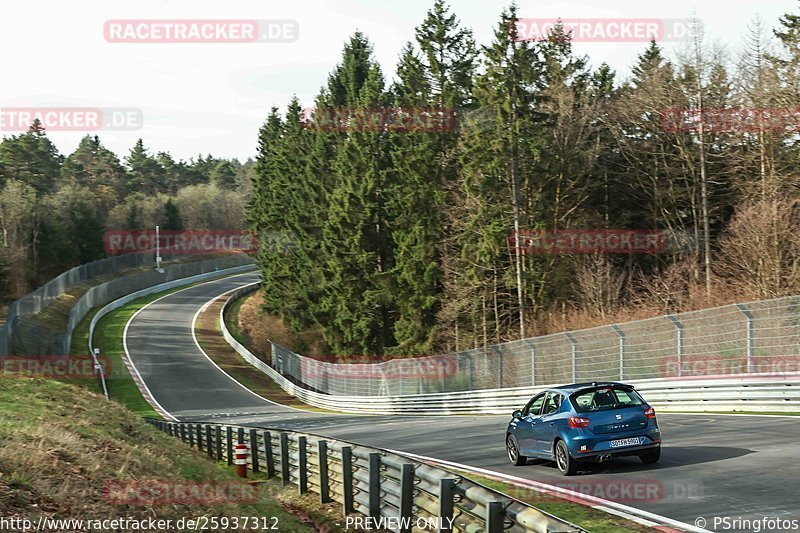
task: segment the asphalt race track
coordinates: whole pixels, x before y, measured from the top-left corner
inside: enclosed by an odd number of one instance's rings
[[[244,274],[191,287],[163,298],[147,306],[130,321],[126,335],[126,349],[159,405],[181,420],[204,420],[300,430],[380,447],[434,457],[574,489],[571,483],[592,483],[591,494],[694,525],[698,516],[708,519],[707,529],[712,529],[712,517],[800,519],[800,418],[743,416],[658,414],[664,441],[661,462],[646,467],[636,458],[621,459],[592,469],[573,478],[563,478],[552,464],[540,462],[517,468],[508,463],[503,442],[508,416],[460,416],[332,415],[301,411],[273,404],[244,389],[214,365],[196,345],[190,326],[199,309],[213,297],[258,279],[257,274]],[[619,493],[625,486],[640,491],[636,492]],[[521,407],[528,398],[519,398]]]

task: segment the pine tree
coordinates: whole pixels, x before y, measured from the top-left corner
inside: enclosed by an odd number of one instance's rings
[[[164,182],[165,174],[164,169],[158,161],[158,160],[150,155],[145,147],[142,139],[139,139],[126,158],[125,162],[129,170],[128,183],[129,190],[153,194],[167,189]]]
[[[442,113],[442,131],[396,132],[391,134],[391,188],[387,209],[390,217],[395,254],[395,266],[392,273],[392,281],[395,287],[398,316],[395,326],[395,336],[399,344],[393,351],[402,354],[430,353],[433,348],[436,319],[443,293],[443,260],[446,228],[445,205],[448,190],[457,181],[458,163],[455,151],[457,132],[447,128],[449,113],[465,113],[471,105],[473,77],[477,55],[471,32],[459,27],[458,21],[442,1],[437,0],[416,32],[416,45],[420,52],[410,43],[403,49],[398,67],[398,80],[393,88],[395,107],[420,116],[428,109]]]
[[[60,180],[67,183],[72,182],[82,186],[113,193],[114,198],[118,200],[123,198],[126,192],[126,171],[115,154],[103,146],[98,136],[93,137],[86,135],[80,142],[76,150],[64,160],[60,173]]]
[[[36,118],[27,132],[3,139],[0,143],[0,187],[9,179],[14,179],[34,188],[39,197],[54,190],[60,171],[63,158],[48,137],[40,121]]]
[[[327,218],[323,224],[321,245],[327,282],[321,309],[328,318],[325,330],[326,339],[333,350],[342,355],[355,354],[381,355],[385,347],[394,345],[392,329],[392,300],[388,273],[394,264],[385,205],[387,154],[387,137],[380,131],[371,131],[372,127],[362,127],[356,112],[386,108],[388,101],[381,70],[372,57],[372,46],[362,34],[356,33],[345,47],[342,61],[329,79],[329,93],[334,104],[344,104],[353,115],[353,125],[343,134],[344,140],[337,150],[331,168],[334,183],[327,202]]]

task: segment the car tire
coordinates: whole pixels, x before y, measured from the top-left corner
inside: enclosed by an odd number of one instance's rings
[[[655,449],[644,454],[640,455],[640,460],[645,464],[653,464],[658,462],[660,458],[660,448]]]
[[[555,446],[555,458],[557,466],[562,475],[567,476],[574,475],[577,471],[578,462],[570,456],[567,446],[563,440],[558,440]]]
[[[513,435],[508,435],[506,440],[506,444],[507,454],[509,459],[514,466],[521,466],[527,463],[527,457],[520,454],[519,449],[518,443]]]

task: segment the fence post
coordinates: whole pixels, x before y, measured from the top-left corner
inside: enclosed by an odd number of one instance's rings
[[[453,518],[454,506],[454,491],[456,483],[455,479],[446,478],[439,480],[438,508],[439,522],[439,533],[448,533],[452,532],[451,523]]]
[[[226,433],[227,463],[229,466],[233,464],[233,446],[232,439],[233,441],[232,435],[233,435],[231,426],[226,426]]]
[[[189,424],[187,429],[189,448],[194,447],[194,438],[193,429],[191,424]]]
[[[498,356],[498,388],[502,389],[503,387],[504,361],[504,354],[502,350],[496,345],[493,347]]]
[[[237,430],[237,443],[244,443],[244,428],[242,427],[238,427]]]
[[[380,504],[381,500],[380,487],[380,480],[381,458],[380,453],[374,452],[369,453],[369,461],[368,508],[368,516],[375,518],[380,517]]]
[[[401,521],[400,533],[411,533],[411,519],[413,515],[413,501],[415,469],[413,464],[409,463],[404,463],[401,467],[401,492],[399,513]]]
[[[205,427],[206,439],[205,441],[207,454],[210,458],[214,458],[214,453],[212,445],[212,434],[211,425],[207,424]]]
[[[341,447],[342,461],[343,505],[343,511],[345,516],[353,512],[354,508],[353,495],[353,482],[352,459],[352,447],[348,446]]]
[[[576,366],[577,360],[577,341],[573,335],[569,332],[565,332],[564,334],[571,344],[571,354],[572,372],[571,379],[572,383],[577,383],[577,370]]]
[[[258,454],[259,452],[257,430],[255,429],[250,429],[249,432],[250,447],[252,460],[252,469],[254,473],[258,472],[260,471],[259,464],[259,458]]]
[[[619,380],[624,382],[624,372],[625,350],[625,334],[622,330],[618,325],[613,324],[610,326],[619,336]]]
[[[185,443],[187,440],[186,435],[185,426],[186,425],[182,424],[179,426],[180,430],[180,436],[181,440]]]
[[[265,457],[268,477],[272,478],[275,474],[274,460],[272,446],[271,435],[269,431],[263,431],[263,437],[265,445]]]
[[[282,485],[285,486],[289,485],[290,481],[289,449],[288,442],[288,434],[284,432],[280,432],[280,445],[281,465]]]
[[[485,529],[486,533],[503,533],[504,529],[504,514],[503,503],[498,501],[493,501],[491,502],[487,502],[486,509],[486,527]]]
[[[526,345],[530,348],[530,355],[531,377],[531,386],[536,386],[536,366],[535,362],[536,358],[536,351],[535,344],[529,340],[525,340]]]
[[[475,388],[474,371],[475,373],[474,361],[471,355],[467,358],[469,365],[469,381],[470,385],[469,390],[473,390]]]
[[[678,365],[677,374],[678,378],[682,376],[682,367],[685,345],[685,337],[684,328],[681,322],[673,315],[667,315],[667,318],[675,325],[677,334],[677,361]]]
[[[746,319],[746,365],[748,373],[753,373],[754,369],[754,331],[753,314],[748,310],[744,304],[736,304],[736,306],[745,317]]]
[[[299,471],[298,476],[299,494],[304,494],[308,492],[308,481],[307,458],[307,436],[298,436],[298,448],[299,454],[298,463]]]
[[[327,444],[326,440],[320,440],[318,443],[319,471],[320,497],[320,503],[323,504],[331,502],[329,491],[329,476],[328,467]]]
[[[222,430],[220,426],[216,424],[215,428],[216,446],[216,457],[217,461],[222,461],[223,457],[222,446]]]

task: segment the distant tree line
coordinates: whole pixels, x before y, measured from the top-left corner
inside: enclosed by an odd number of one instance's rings
[[[245,199],[253,164],[201,155],[189,161],[177,161],[167,152],[151,154],[140,139],[122,161],[102,144],[98,136],[85,136],[73,153],[65,157],[60,154],[37,120],[27,132],[3,138],[0,144],[0,302],[15,299],[70,267],[105,257],[103,235],[107,229],[153,230],[156,224],[165,229],[243,229]]]
[[[774,32],[755,20],[738,55],[729,55],[709,43],[698,20],[692,21],[688,42],[676,58],[667,58],[655,41],[642,48],[627,78],[621,81],[606,63],[591,69],[587,58],[574,54],[571,38],[559,24],[542,42],[516,40],[513,5],[500,15],[491,43],[480,47],[441,0],[437,0],[398,58],[395,80],[387,81],[364,34],[355,32],[316,98],[315,109],[457,109],[457,127],[454,131],[415,132],[362,128],[311,128],[299,100],[293,98],[284,112],[274,107],[262,127],[248,218],[254,231],[279,235],[291,246],[262,246],[259,250],[266,312],[282,317],[293,333],[318,332],[334,354],[413,354],[466,349],[546,331],[559,316],[577,308],[597,317],[619,316],[622,307],[640,306],[650,312],[685,309],[740,297],[768,297],[800,291],[799,180],[798,128],[665,127],[667,110],[800,108],[800,16],[787,14]],[[684,245],[653,254],[518,254],[508,246],[508,235],[514,228],[555,230],[597,228],[659,229],[686,237]]]

